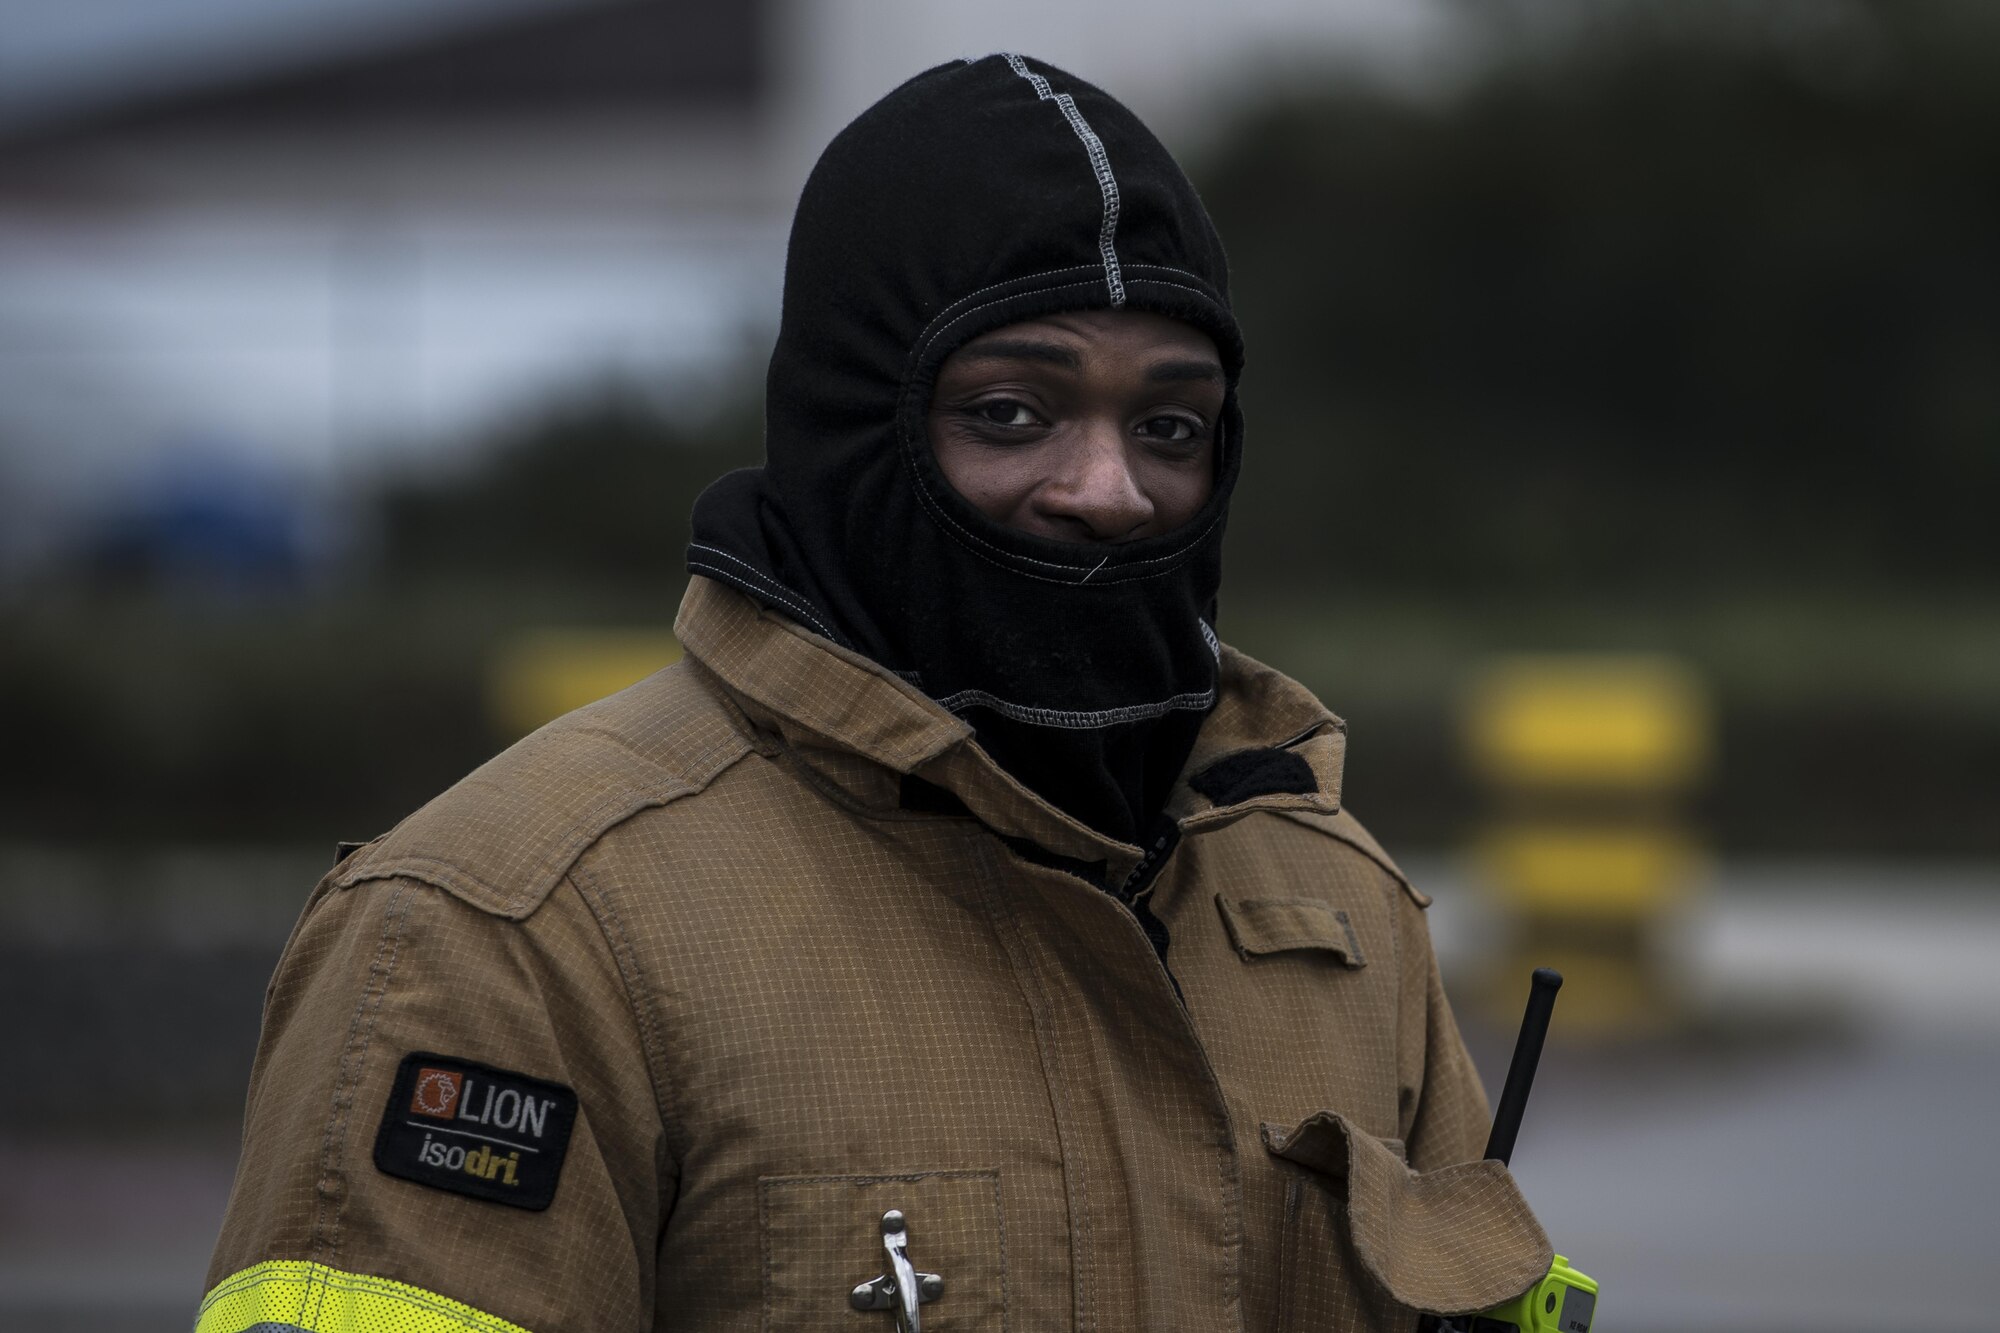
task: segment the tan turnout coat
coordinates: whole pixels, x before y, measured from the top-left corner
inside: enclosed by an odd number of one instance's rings
[[[312,896],[270,987],[237,1180],[210,1276],[202,1333],[247,1320],[318,1330],[361,1301],[381,1333],[397,1330],[894,1329],[892,1313],[849,1309],[850,1289],[886,1272],[880,1217],[903,1211],[913,1265],[943,1278],[942,1297],[920,1308],[927,1331],[1412,1329],[1412,1308],[1467,1312],[1514,1297],[1548,1268],[1548,1243],[1498,1163],[1478,1163],[1487,1107],[1441,990],[1420,896],[1338,801],[1345,730],[1305,689],[1225,649],[1219,699],[1187,771],[1246,748],[1287,747],[1310,764],[1318,792],[1263,794],[1218,807],[1182,782],[1169,807],[1184,834],[1154,882],[1153,907],[1172,935],[1166,970],[1129,909],[1075,871],[1093,862],[1117,885],[1142,857],[1071,822],[988,761],[963,723],[881,668],[697,577],[676,623],[687,660],[528,737],[335,868]],[[413,1051],[482,1064],[573,1090],[577,1113],[548,1207],[532,1211],[385,1173],[370,1157],[400,1066]],[[952,794],[967,814],[908,808],[904,774]]]

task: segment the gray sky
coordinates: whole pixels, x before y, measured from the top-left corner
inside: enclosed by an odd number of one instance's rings
[[[545,8],[560,0],[229,0],[0,0],[0,123],[36,117],[106,97],[169,89],[212,72],[254,67],[350,46],[371,44],[398,33],[450,24],[468,15]]]
[[[1229,106],[1269,90],[1297,67],[1355,69],[1420,86],[1450,65],[1452,0],[1077,0],[772,0],[772,81],[755,137],[722,153],[740,195],[765,201],[713,219],[692,206],[593,209],[592,195],[560,185],[584,157],[611,163],[588,180],[628,182],[661,166],[645,143],[619,142],[497,138],[357,144],[340,174],[299,169],[342,147],[338,138],[259,157],[253,136],[149,145],[146,157],[108,161],[134,205],[75,217],[0,211],[0,574],[34,527],[49,534],[175,447],[222,448],[329,480],[450,446],[564,388],[617,375],[678,397],[728,365],[775,315],[789,202],[820,149],[839,126],[910,73],[954,56],[1021,49],[1079,72],[1126,99],[1180,151],[1193,147]],[[397,42],[417,32],[598,0],[0,0],[0,133],[73,110],[242,77]],[[438,152],[462,175],[482,152],[527,177],[544,213],[455,202],[444,171],[417,173],[439,189],[403,197],[410,162]],[[277,204],[232,204],[246,178]]]

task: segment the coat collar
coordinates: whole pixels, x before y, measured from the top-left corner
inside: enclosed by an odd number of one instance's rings
[[[691,578],[674,629],[687,654],[719,679],[756,725],[781,734],[820,774],[865,806],[894,807],[899,778],[915,776],[953,793],[981,821],[1005,836],[1028,839],[1061,857],[1104,862],[1115,880],[1140,859],[1139,849],[1096,833],[1046,802],[993,762],[973,740],[971,727],[885,668],[778,615],[723,584],[698,576]],[[1212,830],[1260,810],[1330,815],[1339,811],[1346,726],[1300,684],[1225,645],[1221,653],[1217,700],[1167,806],[1184,834]],[[1263,792],[1239,798],[1220,792],[1220,805],[1188,782],[1225,757],[1261,750],[1283,750],[1304,761],[1316,790]]]

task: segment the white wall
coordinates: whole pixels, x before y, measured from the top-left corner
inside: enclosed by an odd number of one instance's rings
[[[386,451],[423,454],[560,384],[612,372],[660,385],[708,374],[775,322],[788,214],[816,154],[848,119],[909,75],[946,59],[1014,48],[1070,68],[1126,100],[1184,152],[1223,109],[1303,67],[1336,64],[1416,79],[1451,50],[1443,0],[1169,0],[1114,4],[1056,0],[776,0],[771,104],[733,122],[426,124],[271,135],[250,124],[164,136],[142,129],[89,147],[74,189],[53,198],[0,193],[0,575],[155,452],[187,440],[282,460],[305,476],[334,481],[380,463]]]

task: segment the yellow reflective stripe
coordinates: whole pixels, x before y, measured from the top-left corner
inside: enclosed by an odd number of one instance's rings
[[[195,1333],[398,1333],[529,1333],[519,1326],[443,1296],[407,1284],[301,1261],[267,1261],[236,1273],[217,1285],[202,1302]]]

